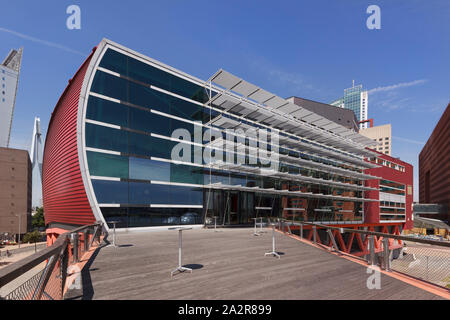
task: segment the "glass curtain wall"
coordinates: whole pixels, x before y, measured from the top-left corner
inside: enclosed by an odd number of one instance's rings
[[[85,137],[87,162],[95,195],[106,220],[120,220],[118,227],[136,227],[185,224],[212,223],[215,215],[220,224],[249,224],[255,216],[283,217],[306,221],[361,221],[361,203],[355,202],[262,194],[228,190],[212,190],[204,186],[214,183],[237,186],[258,187],[268,189],[297,191],[362,198],[362,192],[321,184],[293,182],[271,177],[208,168],[203,161],[199,164],[184,164],[171,161],[173,147],[183,146],[178,156],[194,160],[195,147],[190,142],[182,143],[171,138],[173,131],[177,129],[185,130],[192,138],[197,131],[204,133],[204,124],[222,113],[207,108],[204,104],[209,100],[209,89],[171,74],[108,48],[100,64],[101,70],[97,70],[91,87],[86,110]],[[279,171],[328,181],[362,185],[360,180],[299,165],[281,163]],[[361,173],[361,169],[323,158],[316,157],[303,152],[281,148],[279,153]],[[247,155],[246,164],[250,162]]]

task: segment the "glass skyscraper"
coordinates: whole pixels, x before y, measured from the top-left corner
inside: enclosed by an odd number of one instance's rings
[[[368,92],[362,90],[362,85],[358,85],[350,88],[345,89],[343,97],[332,102],[331,105],[340,107],[352,110],[355,114],[358,121],[363,121],[368,119]],[[361,129],[369,127],[367,123],[360,124]]]

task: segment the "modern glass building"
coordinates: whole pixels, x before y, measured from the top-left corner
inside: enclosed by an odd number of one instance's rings
[[[206,81],[201,80],[105,39],[96,47],[71,80],[53,112],[46,139],[43,168],[43,188],[46,223],[55,229],[101,221],[119,221],[117,228],[157,228],[178,225],[202,225],[217,217],[218,224],[251,224],[254,217],[282,217],[297,220],[331,223],[363,223],[365,218],[365,204],[380,200],[366,195],[379,189],[367,185],[366,180],[380,179],[363,171],[380,166],[364,160],[377,154],[367,148],[376,142],[252,84],[221,69]]]
[[[353,87],[345,89],[343,97],[334,101],[330,103],[331,105],[351,110],[353,111],[358,121],[360,122],[368,119],[368,91],[363,91],[362,85],[353,86]],[[360,129],[368,129],[368,124],[366,123],[360,124]]]

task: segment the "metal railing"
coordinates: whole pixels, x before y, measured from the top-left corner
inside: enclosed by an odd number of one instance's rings
[[[68,275],[68,269],[69,265],[79,262],[82,255],[92,247],[95,243],[100,244],[103,227],[102,223],[96,223],[91,225],[80,227],[60,235],[56,240],[54,244],[36,253],[0,270],[0,288],[10,285],[24,275],[43,265],[43,269],[38,271],[35,275],[25,280],[0,299],[11,300],[60,300],[64,298],[66,279]]]
[[[363,246],[363,255],[355,258],[363,259],[370,265],[376,265],[387,271],[396,271],[434,284],[450,290],[450,242],[432,240],[379,232],[337,227],[308,222],[294,222],[290,220],[280,219],[278,223],[278,230],[296,235],[303,239],[309,240],[330,250],[334,250],[340,254],[352,254],[351,247],[358,246]]]

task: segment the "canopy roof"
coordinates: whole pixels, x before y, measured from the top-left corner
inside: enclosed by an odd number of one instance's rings
[[[292,134],[297,136],[306,138],[353,154],[370,157],[375,154],[366,148],[377,144],[378,143],[345,127],[329,120],[309,110],[305,109],[248,82],[220,68],[208,81],[226,89],[217,91],[219,92],[209,101],[222,109],[249,119]]]

